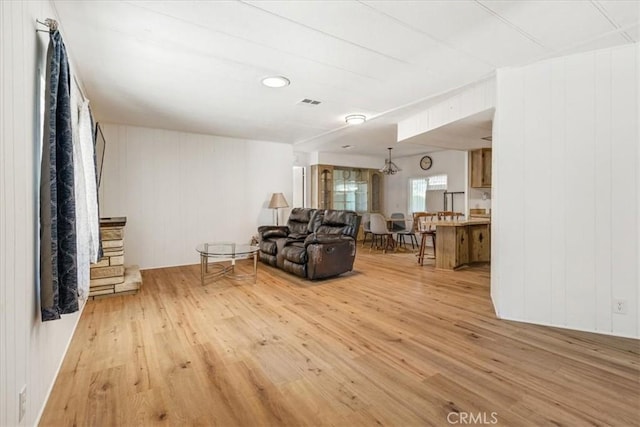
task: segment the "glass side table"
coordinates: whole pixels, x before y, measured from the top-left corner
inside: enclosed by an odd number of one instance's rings
[[[256,284],[257,274],[257,262],[259,247],[246,244],[241,244],[229,242],[215,242],[211,243],[204,243],[197,246],[196,250],[200,255],[201,284],[204,285],[206,276],[215,279],[222,277],[226,277],[236,280],[252,280]],[[253,272],[249,274],[237,274],[235,271],[235,263],[237,259],[247,259],[253,257]],[[212,267],[214,271],[208,272]],[[225,265],[226,262],[230,263]]]

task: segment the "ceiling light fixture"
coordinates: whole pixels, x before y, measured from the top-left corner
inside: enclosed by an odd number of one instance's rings
[[[391,157],[391,152],[392,148],[390,147],[388,148],[389,152],[389,158],[385,160],[385,164],[384,167],[379,170],[382,173],[386,175],[394,175],[402,170],[396,165],[392,162]]]
[[[366,120],[366,116],[359,114],[351,114],[353,115],[348,115],[345,117],[345,121],[347,124],[354,125],[361,124],[365,122]]]
[[[262,79],[262,84],[268,87],[275,88],[279,88],[287,86],[290,84],[290,80],[288,78],[281,76],[270,76]]]

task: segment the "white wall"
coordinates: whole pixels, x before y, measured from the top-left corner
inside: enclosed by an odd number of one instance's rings
[[[59,320],[42,323],[40,317],[37,266],[38,262],[38,196],[41,137],[39,122],[40,97],[38,87],[40,79],[38,68],[44,70],[48,34],[35,32],[35,19],[56,18],[48,1],[13,2],[0,2],[0,255],[0,426],[36,425],[41,414],[78,320],[79,313],[64,316]],[[22,386],[26,386],[27,396],[26,416],[18,422],[18,396]],[[68,52],[72,54],[74,46],[67,46]]]
[[[128,126],[108,124],[102,124],[106,140],[105,163],[100,191],[102,216],[126,216],[125,241],[125,263],[139,265],[143,268],[191,264],[199,262],[195,248],[197,244],[207,241],[224,241],[249,242],[258,225],[275,223],[274,211],[267,208],[272,192],[283,192],[290,204],[292,200],[293,152],[291,145]],[[280,209],[280,222],[286,221],[289,209]]]
[[[503,69],[498,72],[497,101],[493,146],[493,204],[492,296],[499,316],[503,318],[631,337],[640,337],[638,251],[639,221],[639,169],[638,88],[638,44],[549,60],[521,68]],[[627,303],[627,314],[612,314],[613,299],[624,299]]]
[[[380,169],[384,164],[384,160],[388,155],[386,151],[379,157],[375,156],[370,156],[350,154],[346,149],[344,153],[336,153],[320,152],[312,153],[311,159],[312,163],[310,164],[319,164],[359,168]]]
[[[492,188],[474,188],[468,187],[468,208],[478,208],[490,210],[491,209],[492,195]]]
[[[490,78],[476,82],[453,92],[442,101],[423,111],[398,123],[397,142],[404,141],[450,123],[460,120],[489,109],[495,107],[495,78]]]
[[[384,198],[384,212],[388,214],[395,212],[402,212],[409,216],[408,206],[409,179],[414,178],[445,174],[448,176],[448,186],[447,191],[466,191],[467,184],[467,151],[444,150],[427,154],[433,159],[433,166],[427,171],[422,170],[419,165],[419,161],[425,155],[420,155],[396,158],[391,157],[393,161],[402,171],[392,176],[385,177]],[[455,210],[466,212],[466,206],[457,204],[462,198],[456,198]]]

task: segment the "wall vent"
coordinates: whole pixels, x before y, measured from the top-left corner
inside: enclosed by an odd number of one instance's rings
[[[322,102],[321,101],[305,98],[298,102],[300,104],[314,105],[318,105]]]

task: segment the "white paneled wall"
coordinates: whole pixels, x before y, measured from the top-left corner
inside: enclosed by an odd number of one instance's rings
[[[39,90],[40,70],[44,70],[48,34],[35,32],[35,19],[56,18],[48,1],[1,1],[0,6],[0,251],[0,426],[35,425],[41,414],[78,320],[79,314],[66,315],[60,320],[41,323],[40,318],[37,266],[38,262],[38,196],[41,137],[39,114],[41,104]],[[26,415],[19,421],[19,392],[26,387]],[[74,47],[66,46],[71,54]]]
[[[458,90],[454,93],[446,96],[446,99],[434,105],[425,111],[403,120],[398,123],[397,140],[399,142],[432,130],[437,128],[492,108],[495,106],[495,80],[492,76],[491,78],[474,83]]]
[[[127,264],[137,264],[144,268],[191,264],[199,262],[195,248],[198,243],[217,240],[249,243],[259,224],[275,224],[274,212],[267,207],[272,192],[283,192],[288,201],[292,201],[292,182],[293,150],[291,145],[128,126],[108,124],[102,125],[106,140],[105,162],[100,191],[102,216],[127,216],[127,225],[125,231],[125,260]],[[286,220],[289,211],[280,209],[281,221]]]
[[[638,123],[638,44],[560,58],[519,68],[499,70],[497,81],[497,105],[494,126],[493,156],[494,174],[493,203],[492,297],[499,316],[503,318],[631,337],[640,336],[638,309],[640,280],[638,267],[639,203],[640,184],[638,174],[640,149]],[[624,299],[627,305],[627,314],[613,314],[612,309],[614,299]]]

